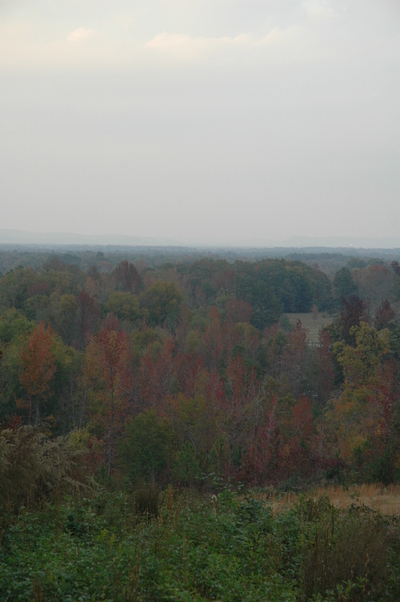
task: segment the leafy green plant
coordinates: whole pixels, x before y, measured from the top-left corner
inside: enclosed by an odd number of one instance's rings
[[[119,491],[98,491],[92,498],[77,500],[66,496],[61,503],[48,502],[42,510],[23,509],[9,520],[2,532],[0,554],[0,599],[24,601],[39,600],[44,602],[106,600],[116,602],[187,601],[252,602],[256,601],[293,602],[308,600],[315,602],[352,602],[365,601],[396,602],[400,595],[400,538],[397,518],[386,519],[359,506],[336,511],[325,498],[315,502],[303,497],[295,508],[275,515],[267,502],[256,501],[250,493],[238,495],[226,489],[213,499],[190,490],[180,491],[169,488],[161,494],[148,485],[132,495]],[[157,504],[156,511],[150,511],[153,503]]]

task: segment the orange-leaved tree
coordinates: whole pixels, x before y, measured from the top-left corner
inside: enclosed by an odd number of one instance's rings
[[[29,415],[29,422],[31,423],[33,410],[35,413],[35,423],[39,424],[41,415],[41,411],[51,393],[51,382],[56,369],[55,357],[53,351],[54,339],[55,335],[50,326],[46,328],[44,322],[40,322],[35,328],[28,340],[26,345],[22,349],[20,355],[20,381],[24,388],[28,399]]]

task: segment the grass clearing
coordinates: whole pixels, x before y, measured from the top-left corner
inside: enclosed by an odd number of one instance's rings
[[[318,342],[319,338],[319,333],[321,329],[327,326],[332,323],[337,316],[318,312],[319,313],[313,314],[312,312],[308,313],[286,313],[285,315],[294,327],[299,319],[302,324],[303,328],[308,329],[308,337],[311,342]]]
[[[400,486],[391,485],[387,487],[374,484],[365,484],[360,486],[355,485],[347,488],[340,486],[336,486],[320,487],[307,492],[307,496],[315,500],[324,497],[328,497],[332,505],[339,509],[344,509],[354,505],[362,506],[363,505],[386,516],[400,515]],[[254,498],[259,501],[266,501],[271,507],[274,513],[290,510],[298,502],[300,494],[289,492],[281,494],[280,493],[258,492],[254,494]]]

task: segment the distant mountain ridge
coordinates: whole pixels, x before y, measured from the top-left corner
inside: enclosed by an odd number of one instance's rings
[[[163,240],[150,237],[139,237],[124,235],[115,235],[111,234],[97,235],[85,235],[73,233],[40,233],[15,230],[10,230],[0,229],[0,244],[45,245],[98,245],[143,246],[176,246],[180,244],[176,241],[168,240]]]
[[[263,241],[256,239],[239,242],[223,243],[210,239],[206,242],[197,239],[192,241],[184,240],[175,240],[114,234],[88,235],[64,232],[56,233],[42,233],[5,229],[0,229],[0,245],[65,245],[96,246],[100,245],[125,246],[171,246],[178,247],[182,246],[195,248],[208,247],[213,248],[217,247],[230,248],[291,248],[295,249],[304,248],[371,249],[400,249],[400,237],[328,237],[316,237],[294,236],[284,240],[275,240]]]
[[[300,248],[305,247],[322,247],[345,248],[352,247],[356,248],[389,249],[400,248],[400,237],[315,237],[293,236],[278,245],[283,246]]]

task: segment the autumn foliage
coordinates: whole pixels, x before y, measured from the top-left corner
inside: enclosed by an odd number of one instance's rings
[[[151,268],[125,260],[109,262],[100,254],[96,265],[91,265],[86,272],[50,257],[41,270],[19,269],[0,278],[0,340],[1,420],[7,425],[19,423],[41,425],[53,436],[72,432],[86,453],[86,462],[92,471],[115,477],[199,486],[219,480],[259,485],[287,482],[297,484],[316,479],[360,479],[392,482],[400,479],[399,404],[400,330],[390,300],[376,298],[377,283],[390,272],[392,280],[399,277],[396,265],[380,269],[356,268],[357,286],[348,267],[332,280],[317,268],[298,261],[270,260],[231,263],[206,259]],[[292,312],[313,312],[314,319],[325,311],[336,312],[330,323],[312,338],[300,319],[289,319]],[[370,286],[371,299],[355,295]]]
[[[51,392],[51,381],[56,370],[55,361],[53,350],[54,340],[54,334],[51,328],[45,326],[44,322],[40,322],[36,327],[27,342],[26,346],[23,347],[20,354],[20,381],[25,390],[27,402],[29,406],[29,421],[31,423],[34,411],[36,425],[40,422],[41,412]],[[24,402],[20,403],[23,407]]]

